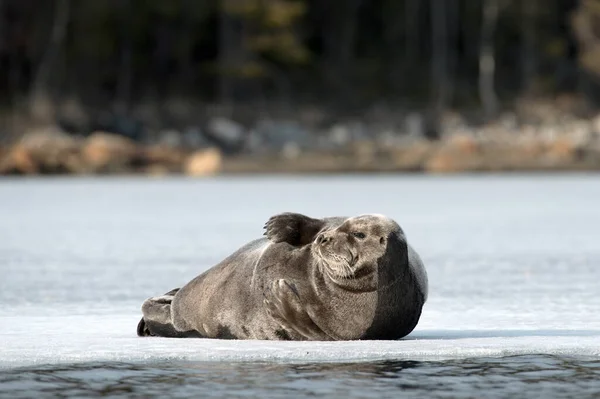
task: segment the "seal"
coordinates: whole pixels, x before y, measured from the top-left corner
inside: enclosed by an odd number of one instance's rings
[[[148,299],[142,305],[142,316],[137,329],[138,336],[193,337],[232,339],[294,340],[366,340],[399,339],[409,334],[417,325],[428,294],[428,281],[425,268],[417,252],[408,244],[402,228],[391,218],[376,213],[347,218],[343,217],[313,218],[297,213],[286,212],[272,216],[265,225],[265,237],[250,242],[213,267],[193,279],[182,287]]]

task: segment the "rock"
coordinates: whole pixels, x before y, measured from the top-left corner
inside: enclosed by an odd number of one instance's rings
[[[158,144],[166,147],[175,148],[180,148],[183,144],[183,137],[181,133],[176,130],[170,129],[168,130],[164,130],[159,132]]]
[[[133,140],[127,138],[119,135],[102,132],[95,132],[86,140],[82,150],[83,158],[91,170],[98,173],[122,172],[128,170],[136,159],[138,155],[138,149]]]
[[[354,122],[350,122],[346,123],[337,123],[330,127],[329,130],[321,131],[318,135],[315,140],[311,140],[311,146],[314,149],[336,151],[342,149],[347,149],[351,147],[353,142],[358,141],[363,141],[370,138],[368,136],[366,127],[362,123]]]
[[[46,174],[79,173],[85,172],[85,166],[81,159],[79,152],[80,148],[80,141],[56,128],[50,127],[27,132],[20,141],[12,148],[4,159],[0,168],[0,173],[35,174],[39,173]]]
[[[299,145],[297,143],[293,142],[289,142],[284,145],[284,146],[281,152],[282,156],[287,159],[294,159],[298,158],[301,154],[301,150]]]
[[[34,161],[28,151],[22,147],[17,146],[11,151],[4,155],[0,160],[0,175],[9,175],[13,174],[24,175],[31,175],[38,174],[39,170],[38,166]]]
[[[482,149],[481,158],[481,170],[498,172],[502,171],[521,170],[530,170],[536,167],[540,149],[543,151],[543,144],[540,148],[541,144],[539,140],[527,140],[522,143],[518,143],[506,141],[499,142],[495,141],[488,141]]]
[[[423,170],[424,164],[432,152],[435,151],[436,144],[423,140],[419,141],[403,147],[399,147],[392,149],[390,153],[391,159],[395,167],[400,170]]]
[[[400,133],[390,129],[385,129],[377,133],[375,141],[379,146],[383,148],[390,147],[401,147],[403,143],[409,136],[404,136],[400,134]]]
[[[239,151],[243,144],[245,137],[245,128],[240,124],[228,119],[220,117],[216,117],[209,120],[207,128],[207,134],[212,138],[227,151],[232,152]]]
[[[538,139],[527,138],[523,140],[518,141],[515,146],[516,147],[514,153],[520,154],[524,157],[532,159],[541,157],[546,150],[546,147],[542,141]]]
[[[310,147],[312,138],[309,132],[297,122],[282,120],[284,121],[261,120],[250,133],[246,145],[246,149],[250,152],[264,152],[265,150],[286,151],[285,148],[290,148],[294,147],[300,150],[304,150]]]
[[[350,142],[349,151],[345,157],[352,165],[353,167],[360,170],[365,169],[369,169],[380,163],[381,158],[377,145],[373,141],[367,140],[357,140]]]
[[[338,124],[333,126],[330,130],[329,135],[329,139],[332,144],[338,147],[342,147],[348,145],[352,138],[350,130],[344,124]]]
[[[186,147],[191,148],[209,147],[209,144],[201,129],[197,127],[189,127],[183,131],[182,137],[183,143]]]
[[[595,139],[595,137],[600,137],[600,134],[595,133],[593,129],[593,125],[588,121],[577,121],[569,123],[564,130],[568,132],[568,136],[572,138],[577,145],[581,147],[584,147],[592,143]]]
[[[147,172],[149,169],[166,171],[164,173],[178,173],[183,171],[183,166],[186,159],[186,154],[183,150],[162,145],[154,145],[141,150],[138,162],[141,164],[143,170]]]
[[[576,160],[579,156],[579,149],[574,141],[566,137],[559,137],[550,143],[547,150],[546,155],[549,159],[555,161],[563,163],[572,162]]]
[[[455,149],[456,151],[467,154],[474,154],[479,152],[480,148],[479,144],[474,137],[466,134],[456,134],[449,137],[448,141],[448,145]]]
[[[253,128],[248,131],[247,139],[245,143],[245,152],[248,152],[254,155],[263,154],[270,150],[269,145],[267,142],[267,139],[261,131],[257,128]]]
[[[356,140],[351,145],[352,154],[355,159],[364,161],[367,160],[371,160],[375,157],[377,152],[377,148],[374,142],[367,140]]]
[[[211,148],[209,149],[197,151],[188,157],[184,165],[184,174],[191,176],[202,176],[213,175],[219,172],[222,166],[222,153],[217,149]]]
[[[458,136],[444,142],[425,162],[424,167],[425,171],[433,173],[443,173],[462,172],[478,170],[482,167],[483,160],[479,152],[479,145],[468,136]]]

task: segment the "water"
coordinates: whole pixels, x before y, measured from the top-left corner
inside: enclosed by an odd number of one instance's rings
[[[519,357],[470,359],[439,362],[392,361],[342,364],[338,363],[285,364],[273,363],[214,363],[190,364],[168,363],[159,364],[95,363],[53,367],[41,367],[5,372],[0,378],[4,393],[13,398],[30,398],[34,389],[36,397],[140,397],[225,397],[229,398],[270,397],[384,398],[401,397],[427,398],[436,397],[464,398],[479,397],[493,398],[502,397],[562,397],[566,398],[597,397],[600,372],[600,361],[567,359],[548,356],[517,356]]]
[[[76,396],[179,397],[192,396],[233,397],[324,396],[349,398],[406,396],[419,397],[597,397],[600,393],[600,302],[597,298],[600,278],[599,211],[600,177],[589,175],[440,176],[282,178],[278,177],[220,178],[203,180],[123,178],[0,179],[0,321],[0,397]],[[414,332],[402,341],[313,343],[137,338],[134,333],[142,300],[181,285],[261,233],[262,226],[270,215],[284,211],[302,212],[312,216],[349,215],[372,212],[389,214],[401,224],[413,246],[420,252],[429,273],[430,295],[421,320]]]

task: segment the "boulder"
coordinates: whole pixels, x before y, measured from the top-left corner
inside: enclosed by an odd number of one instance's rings
[[[187,127],[182,133],[182,137],[183,145],[188,148],[197,148],[210,147],[210,143],[205,136],[204,132],[198,127],[194,126]]]
[[[579,157],[580,154],[579,147],[575,141],[567,137],[559,137],[548,144],[546,155],[550,160],[561,163],[568,163],[576,161]]]
[[[436,149],[436,144],[425,140],[420,140],[403,147],[398,147],[390,150],[390,154],[392,162],[395,168],[399,170],[411,171],[415,171],[423,169],[424,165],[428,158]]]
[[[517,143],[504,141],[500,142],[493,141],[487,142],[483,148],[481,157],[482,161],[481,166],[481,170],[496,172],[519,170],[532,170],[539,169],[539,160],[543,150],[543,146],[540,147],[540,142],[531,140],[521,143]]]
[[[242,148],[245,138],[245,129],[241,124],[225,118],[220,117],[216,117],[209,120],[206,131],[207,135],[209,136],[224,149],[230,152],[234,152],[238,151]]]
[[[147,173],[150,171],[161,171],[165,173],[179,173],[183,171],[183,166],[186,160],[186,152],[182,150],[163,145],[155,145],[142,149],[138,161],[140,165]]]
[[[195,152],[188,157],[184,165],[184,174],[191,176],[202,176],[213,175],[219,172],[222,166],[222,154],[218,149],[210,148],[211,149],[200,150]]]
[[[433,173],[448,173],[473,171],[481,169],[483,160],[481,154],[481,146],[473,137],[466,135],[457,135],[451,137],[441,144],[439,148],[431,153],[431,156],[425,161],[424,166],[425,171]]]
[[[138,159],[139,151],[134,141],[123,136],[119,135],[102,132],[94,132],[85,142],[82,149],[82,156],[89,168],[96,173],[102,173],[121,172],[128,171],[134,163]]]
[[[249,131],[246,143],[245,150],[252,153],[267,152],[275,152],[282,151],[287,152],[289,148],[296,148],[301,151],[310,148],[312,139],[311,135],[306,128],[294,121],[284,120],[277,120],[263,119],[258,122],[254,129]]]
[[[455,134],[450,137],[448,141],[448,145],[457,151],[462,153],[469,154],[475,154],[479,152],[481,146],[473,136],[465,134]]]
[[[183,146],[183,137],[182,133],[174,129],[166,129],[168,130],[163,130],[158,133],[159,137],[158,142],[161,146],[166,147],[175,148],[179,148]]]
[[[30,153],[22,147],[17,146],[5,154],[0,160],[0,175],[8,175],[12,174],[27,175],[32,175],[40,173],[38,166],[34,161]]]
[[[59,130],[52,128],[46,128],[27,132],[22,139],[11,148],[3,159],[0,166],[0,173],[29,174],[48,174],[81,173],[85,172],[85,166],[80,156],[80,141],[73,137]]]

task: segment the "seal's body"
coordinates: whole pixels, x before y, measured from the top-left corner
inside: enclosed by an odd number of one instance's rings
[[[180,289],[176,289],[164,295],[146,300],[142,307],[143,317],[138,326],[138,336],[153,335],[159,336],[283,340],[323,340],[398,339],[410,333],[417,324],[427,296],[427,276],[419,256],[407,243],[403,232],[395,221],[380,215],[365,215],[352,218],[340,217],[317,219],[294,213],[284,213],[272,217],[265,226],[267,237],[250,242],[215,266],[195,278]]]

